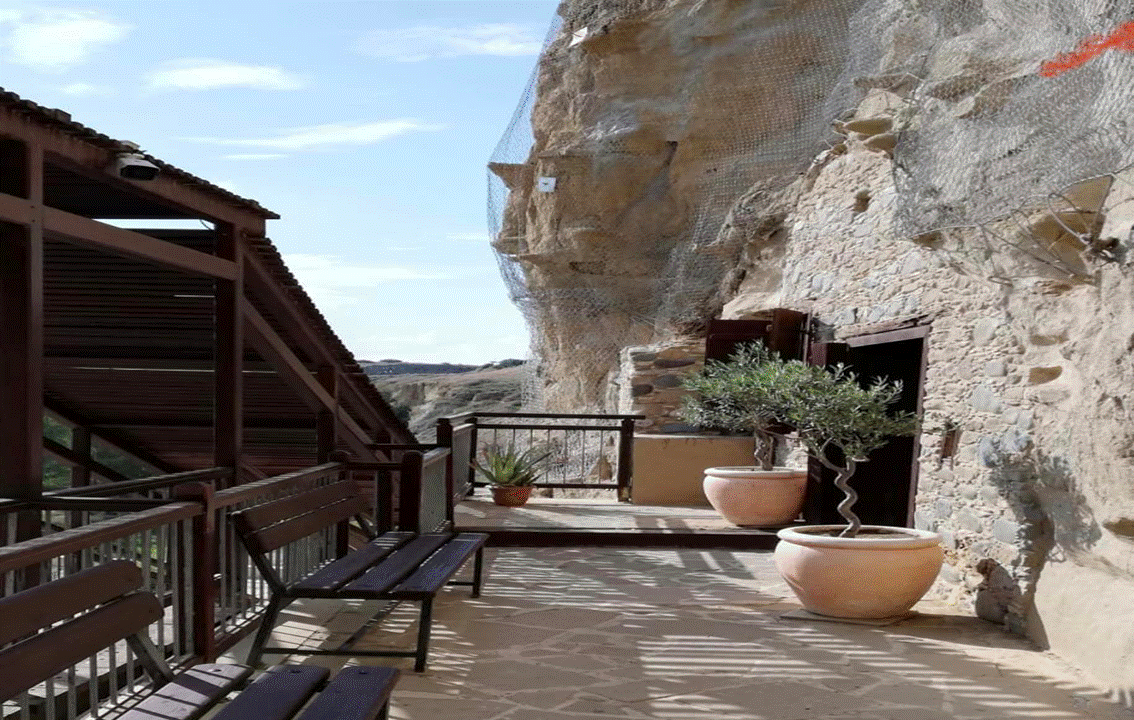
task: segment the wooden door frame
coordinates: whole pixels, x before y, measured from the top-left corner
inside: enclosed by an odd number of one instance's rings
[[[861,334],[845,338],[843,342],[850,348],[856,348],[912,340],[922,340],[918,385],[917,412],[921,414],[924,407],[926,378],[928,365],[928,339],[931,332],[931,321],[926,321],[920,324],[893,330]],[[916,507],[916,500],[920,473],[921,434],[920,429],[914,437],[911,477],[907,513],[908,521],[912,523]]]

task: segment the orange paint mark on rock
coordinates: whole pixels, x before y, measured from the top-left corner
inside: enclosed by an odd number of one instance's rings
[[[1115,50],[1125,52],[1134,52],[1134,20],[1124,24],[1108,35],[1098,35],[1087,38],[1073,52],[1061,54],[1053,60],[1045,63],[1041,66],[1040,75],[1044,77],[1055,77],[1070,70],[1080,67],[1096,57],[1109,50]]]

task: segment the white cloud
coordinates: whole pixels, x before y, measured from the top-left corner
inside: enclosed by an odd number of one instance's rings
[[[112,94],[113,90],[109,86],[82,82],[76,82],[65,85],[60,90],[67,95],[79,97],[90,96],[103,96]]]
[[[411,119],[398,119],[368,123],[336,123],[292,129],[274,137],[252,138],[242,138],[186,137],[181,139],[188,141],[231,146],[258,147],[286,150],[298,150],[339,145],[365,145],[375,143],[410,132],[442,130],[445,126],[428,124]]]
[[[231,154],[222,156],[222,159],[233,160],[265,160],[283,158],[288,156],[282,153],[245,153],[243,154]]]
[[[374,30],[363,36],[356,46],[358,52],[367,56],[404,62],[416,62],[434,58],[445,58],[472,55],[481,55],[510,57],[538,55],[544,42],[535,27],[516,24],[484,24],[467,27],[420,26],[395,30]]]
[[[46,9],[38,9],[30,12],[0,11],[0,28],[6,30],[2,38],[8,60],[13,63],[29,67],[38,71],[58,73],[86,62],[93,53],[105,46],[122,40],[131,28],[95,12]]]
[[[248,65],[210,59],[185,59],[170,62],[163,68],[150,73],[148,81],[150,88],[163,89],[202,90],[238,87],[271,90],[294,90],[303,87],[304,83],[298,75],[274,66]]]
[[[411,268],[356,265],[338,256],[309,254],[284,254],[283,260],[320,309],[334,309],[356,304],[369,298],[375,286],[385,283],[394,282],[447,280],[449,276],[442,274],[422,272]]]

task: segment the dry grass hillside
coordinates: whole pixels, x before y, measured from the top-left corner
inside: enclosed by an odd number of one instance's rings
[[[473,411],[518,411],[522,404],[522,386],[526,371],[525,366],[517,361],[503,361],[479,367],[446,365],[434,367],[403,363],[404,368],[388,362],[363,364],[375,384],[395,409],[406,418],[410,428],[420,441],[429,442],[433,440],[435,423],[438,418]],[[397,372],[404,369],[412,370],[407,373]],[[435,369],[441,372],[420,372]]]

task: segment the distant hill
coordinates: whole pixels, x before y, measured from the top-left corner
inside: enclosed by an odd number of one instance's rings
[[[386,359],[377,361],[359,361],[360,366],[369,376],[387,376],[411,374],[426,375],[455,374],[483,370],[508,368],[522,365],[525,361],[517,359],[508,359],[482,365],[473,365],[442,363],[421,363],[405,362],[393,359]]]
[[[510,359],[478,366],[448,364],[410,363],[388,360],[371,363],[359,362],[372,381],[398,414],[405,420],[419,441],[430,442],[435,438],[435,423],[438,418],[472,411],[515,412],[522,408],[522,388],[526,370],[524,361]]]

